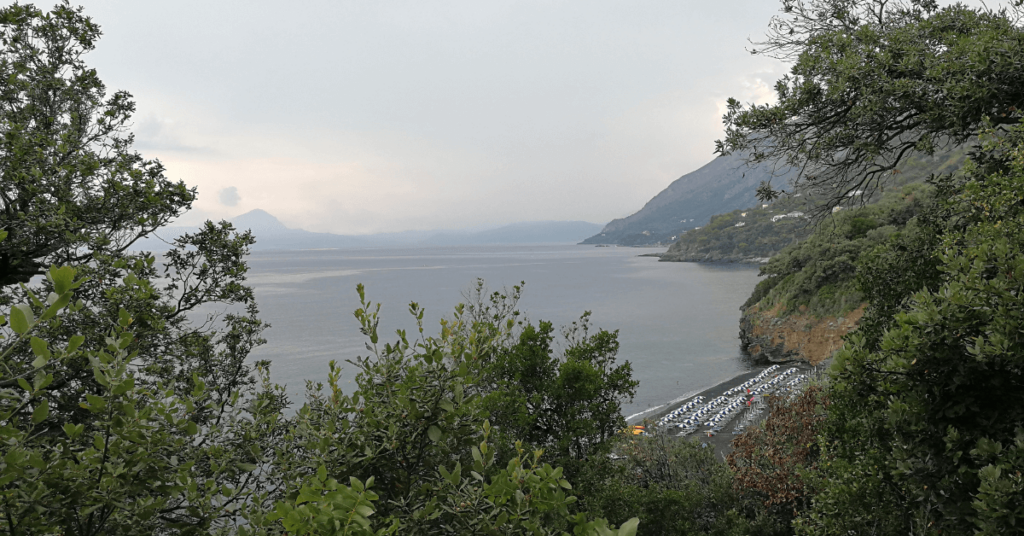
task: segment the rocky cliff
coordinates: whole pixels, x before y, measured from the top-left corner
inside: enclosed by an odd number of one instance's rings
[[[779,316],[781,307],[763,311],[756,304],[744,310],[740,323],[741,350],[757,362],[782,362],[794,360],[803,360],[815,365],[832,356],[843,344],[842,337],[856,328],[864,312],[863,305],[843,316],[834,316],[816,317],[802,313]]]

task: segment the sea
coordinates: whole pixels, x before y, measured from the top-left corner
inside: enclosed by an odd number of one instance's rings
[[[738,335],[739,309],[758,282],[758,267],[747,265],[662,262],[640,254],[664,251],[657,249],[571,245],[504,245],[343,250],[268,251],[251,253],[249,283],[254,287],[262,318],[272,325],[265,333],[268,343],[253,352],[250,358],[271,360],[271,380],[284,385],[295,407],[303,403],[306,381],[325,382],[330,360],[342,364],[342,389],[354,390],[355,367],[345,361],[369,354],[353,313],[359,306],[356,284],[363,283],[368,300],[381,304],[381,341],[396,340],[395,329],[416,333],[415,322],[407,310],[411,301],[425,308],[425,333],[437,334],[440,319],[449,315],[480,278],[493,291],[526,282],[519,308],[531,321],[548,320],[559,326],[569,324],[589,310],[593,327],[619,331],[619,361],[629,361],[639,385],[635,398],[623,403],[623,414],[634,419],[754,368],[740,353]]]

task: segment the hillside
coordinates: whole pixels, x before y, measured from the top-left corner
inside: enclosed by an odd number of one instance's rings
[[[662,261],[691,262],[740,262],[761,263],[778,254],[785,248],[807,238],[813,231],[813,222],[808,218],[818,201],[808,193],[787,195],[771,204],[756,203],[747,208],[713,216],[708,224],[685,233],[660,256]],[[951,173],[960,167],[965,157],[965,152],[961,150],[931,156],[917,156],[907,161],[887,186],[890,191],[909,185],[922,183],[933,174]],[[848,210],[864,205],[870,206],[881,201],[885,196],[880,193],[870,198],[851,197],[848,203],[841,204],[841,209]]]
[[[669,244],[675,241],[683,232],[707,225],[713,215],[753,206],[756,202],[755,189],[760,182],[769,178],[770,174],[766,168],[747,168],[741,156],[731,155],[717,158],[700,168],[679,178],[645,204],[643,208],[630,216],[609,222],[599,233],[584,240],[584,244],[647,245]],[[776,183],[784,183],[789,176],[781,176],[774,179]]]
[[[762,280],[744,305],[740,325],[741,349],[758,361],[784,361],[796,358],[816,363],[828,357],[843,344],[842,337],[855,328],[863,314],[865,298],[857,278],[863,258],[881,245],[899,236],[920,233],[918,218],[933,207],[935,187],[918,183],[887,192],[879,201],[869,205],[838,212],[829,224],[816,226],[808,238],[785,248],[761,269]]]
[[[687,232],[664,253],[659,257],[664,261],[689,262],[739,262],[760,263],[777,254],[784,248],[806,238],[813,230],[813,224],[807,216],[809,203],[802,197],[784,197],[770,205],[764,205],[713,216],[707,225]]]
[[[269,213],[259,208],[230,219],[237,229],[247,229],[252,231],[257,240],[252,250],[348,249],[353,248],[387,247],[522,244],[574,244],[600,230],[602,225],[581,221],[548,221],[520,222],[481,231],[453,231],[449,230],[413,231],[364,235],[345,235],[311,232],[299,229],[290,229]],[[197,231],[191,227],[172,226],[163,228],[154,233],[158,237],[150,237],[135,244],[133,250],[164,251],[170,248],[168,243],[185,233]]]

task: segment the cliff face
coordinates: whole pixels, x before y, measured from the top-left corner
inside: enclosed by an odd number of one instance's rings
[[[857,327],[858,323],[864,312],[863,305],[843,317],[826,317],[818,318],[804,314],[792,314],[779,317],[780,307],[764,311],[760,310],[758,304],[745,309],[740,322],[741,350],[758,362],[782,362],[801,359],[815,365],[828,358],[843,345],[842,337]]]

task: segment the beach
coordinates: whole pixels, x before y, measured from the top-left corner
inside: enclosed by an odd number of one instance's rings
[[[695,431],[686,435],[680,435],[674,427],[660,427],[654,424],[674,411],[699,397],[703,397],[705,403],[721,396],[737,397],[739,394],[726,395],[728,391],[756,378],[770,367],[764,366],[741,374],[702,390],[689,394],[650,412],[630,418],[630,425],[641,425],[655,433],[666,433],[673,436],[699,442],[715,449],[717,458],[724,459],[732,449],[731,444],[736,435],[734,431],[749,409],[744,409],[717,433],[710,436],[707,433],[710,427],[702,425]],[[800,375],[816,375],[818,371],[825,370],[826,363],[815,367],[803,361],[793,361],[786,363],[781,363],[765,378],[768,379],[792,369],[797,369],[790,374],[794,378]],[[766,416],[763,412],[755,418],[754,423]],[[806,381],[800,384],[801,389],[807,385]]]

